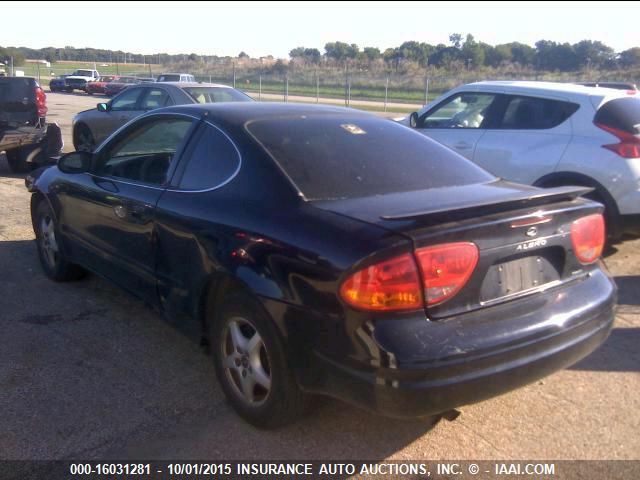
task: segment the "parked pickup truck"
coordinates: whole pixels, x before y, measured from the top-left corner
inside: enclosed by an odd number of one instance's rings
[[[99,79],[100,75],[98,71],[89,69],[78,69],[66,78],[66,89],[69,93],[75,89],[86,91],[88,83]]]
[[[53,157],[58,156],[63,146],[61,131],[56,123],[46,123],[46,95],[34,78],[26,77],[0,77],[0,152],[5,151],[10,169],[14,172],[25,172],[51,161]]]

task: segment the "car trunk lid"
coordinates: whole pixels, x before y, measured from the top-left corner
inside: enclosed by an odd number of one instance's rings
[[[313,202],[315,206],[342,215],[375,224],[411,239],[415,249],[453,242],[471,242],[478,246],[479,258],[474,271],[464,288],[452,298],[441,304],[428,307],[428,313],[433,319],[459,314],[491,304],[507,301],[538,290],[552,287],[584,273],[586,268],[578,262],[572,252],[571,225],[576,219],[601,209],[600,205],[580,200],[579,196],[591,191],[582,187],[562,187],[550,189],[541,189],[499,181],[487,183],[361,198]]]

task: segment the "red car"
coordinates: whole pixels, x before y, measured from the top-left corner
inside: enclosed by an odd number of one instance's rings
[[[111,82],[118,79],[120,77],[111,75],[109,76],[102,76],[96,81],[87,83],[86,90],[89,95],[96,94],[104,94],[107,83]]]

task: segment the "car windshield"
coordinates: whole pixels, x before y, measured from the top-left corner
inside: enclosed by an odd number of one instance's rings
[[[92,73],[94,73],[90,70],[77,70],[71,75],[80,76],[92,76]]]
[[[493,176],[458,154],[409,128],[389,120],[359,116],[350,117],[343,115],[301,115],[257,120],[247,124],[246,129],[269,153],[307,200],[323,200],[343,198],[352,198],[486,182],[493,180]]]
[[[253,101],[251,97],[237,90],[231,88],[211,87],[188,87],[182,89],[188,94],[198,103],[240,102],[246,102]]]

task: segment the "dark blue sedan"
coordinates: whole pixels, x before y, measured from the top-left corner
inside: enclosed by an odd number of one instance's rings
[[[516,388],[578,361],[603,343],[611,328],[616,297],[615,285],[599,261],[605,239],[602,205],[579,197],[588,190],[568,186],[544,190],[501,181],[456,153],[402,125],[351,109],[249,102],[162,108],[136,118],[93,152],[75,152],[62,157],[59,164],[27,178],[39,256],[45,274],[57,281],[80,279],[88,270],[107,278],[179,322],[190,322],[199,336],[209,344],[219,382],[236,412],[253,424],[273,428],[299,417],[310,394],[329,395],[383,414],[400,417],[433,415]]]

